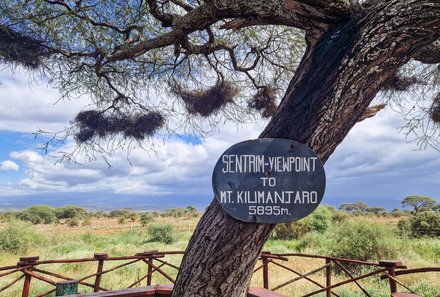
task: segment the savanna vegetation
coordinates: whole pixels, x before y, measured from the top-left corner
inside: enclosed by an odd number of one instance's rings
[[[192,206],[159,212],[137,212],[127,209],[104,212],[91,212],[75,206],[52,208],[48,206],[34,206],[21,211],[1,213],[0,218],[0,266],[13,265],[22,256],[38,255],[42,259],[79,258],[92,257],[94,253],[107,253],[112,256],[132,255],[147,250],[156,250],[165,251],[185,249],[201,214]],[[332,206],[321,206],[309,216],[297,222],[277,225],[263,249],[275,253],[288,253],[295,252],[324,255],[368,261],[375,261],[383,259],[398,259],[410,267],[440,266],[440,212],[436,211],[435,205],[422,211],[408,210],[376,211],[376,207],[370,207],[362,202],[356,202],[351,206],[343,203],[338,210]],[[427,296],[437,296],[440,292],[440,275],[433,273],[422,275],[413,275],[403,280],[414,290]],[[128,279],[133,280],[142,275],[143,266],[133,266],[116,273],[111,282],[105,283],[106,287],[116,289],[122,287]],[[388,283],[378,278],[371,278],[363,282],[374,296],[389,296]],[[300,282],[279,291],[289,296],[299,296],[297,292],[303,293],[317,288],[310,284]],[[92,274],[95,266],[79,265],[73,266],[59,266],[59,273],[73,275],[83,273],[89,269]],[[288,265],[294,265],[298,271],[306,271],[315,265],[317,261],[312,259],[298,259]],[[285,272],[276,267],[270,267],[271,285],[282,281],[287,277]],[[17,286],[1,293],[6,297],[18,296],[22,286]],[[357,296],[349,286],[336,290],[343,296]],[[256,274],[253,280],[253,286],[262,286],[261,275]],[[33,290],[43,290],[44,285],[35,282]],[[10,281],[6,278],[0,278],[0,287]],[[359,267],[348,267],[355,273],[359,273]],[[180,256],[171,259],[177,265],[180,261]],[[166,279],[157,278],[156,282],[169,283]],[[335,271],[337,277],[344,278]]]
[[[224,0],[194,1],[190,0],[76,1],[19,1],[3,0],[0,6],[0,61],[13,68],[18,65],[46,78],[53,86],[58,88],[63,99],[85,96],[90,99],[87,109],[79,112],[64,132],[52,133],[47,147],[59,151],[59,142],[75,140],[77,145],[71,150],[58,152],[61,160],[95,160],[98,156],[107,161],[114,151],[122,150],[130,152],[133,147],[145,147],[155,134],[192,133],[206,135],[222,122],[252,121],[259,114],[269,121],[259,137],[291,139],[309,146],[324,164],[356,123],[373,116],[388,104],[397,104],[407,121],[406,131],[415,138],[420,147],[439,148],[440,98],[439,92],[440,4],[438,0],[379,1],[375,0],[284,0],[274,1]],[[267,224],[247,224],[228,217],[215,198],[205,212],[187,249],[173,293],[174,297],[236,296],[244,297],[256,262],[275,226]],[[380,104],[374,105],[373,99],[385,97]],[[126,224],[127,218],[117,219],[120,225]],[[226,274],[214,267],[221,267],[231,273]],[[213,221],[220,222],[212,229]]]

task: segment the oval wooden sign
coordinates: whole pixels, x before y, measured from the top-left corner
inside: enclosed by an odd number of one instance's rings
[[[212,178],[214,192],[217,199],[228,214],[241,221],[259,223],[279,223],[299,220],[314,211],[321,201],[325,191],[325,174],[323,166],[315,153],[307,146],[292,140],[263,138],[241,142],[232,146],[223,153],[216,164]]]

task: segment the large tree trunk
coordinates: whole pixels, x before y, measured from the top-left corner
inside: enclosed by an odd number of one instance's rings
[[[439,37],[440,13],[440,5],[434,1],[389,1],[385,3],[379,3],[365,12],[356,14],[353,18],[333,26],[316,38],[317,34],[309,34],[307,50],[301,63],[285,94],[277,112],[260,136],[265,137],[292,139],[308,145],[316,152],[324,163],[351,129],[368,111],[368,106],[383,85],[411,56],[419,48],[431,43]],[[174,297],[214,296],[241,297],[245,296],[256,263],[264,243],[270,235],[274,225],[264,224],[244,223],[236,220],[225,213],[218,202],[214,199],[202,218],[188,246],[173,293]]]

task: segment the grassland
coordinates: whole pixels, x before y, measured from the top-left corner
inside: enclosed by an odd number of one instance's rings
[[[2,237],[16,245],[27,245],[12,252],[2,251],[0,255],[0,266],[14,265],[21,256],[38,256],[42,259],[90,258],[95,253],[106,253],[112,256],[122,256],[131,255],[148,250],[170,251],[175,250],[184,250],[200,216],[193,215],[157,217],[156,215],[146,226],[142,226],[138,218],[133,221],[102,217],[89,219],[86,226],[69,227],[66,220],[53,224],[42,224],[32,225],[17,221],[0,223],[0,232],[10,229],[25,241],[13,243],[14,236]],[[360,250],[368,249],[362,238],[358,240],[352,233],[347,244],[341,238],[335,244],[335,239],[345,227],[341,224],[352,224],[350,230],[356,230],[356,226],[373,226],[372,233],[382,233],[378,228],[383,229],[384,242],[374,239],[380,250],[373,257],[389,256],[400,260],[410,268],[432,266],[440,266],[440,239],[427,237],[415,238],[399,235],[396,230],[397,218],[371,216],[350,216],[342,222],[334,222],[319,232],[311,230],[295,239],[279,240],[275,236],[266,243],[265,250],[275,253],[298,253],[329,255],[338,251],[335,247],[359,242]],[[134,264],[110,273],[103,278],[102,286],[111,289],[124,288],[146,273],[146,264]],[[426,296],[434,297],[440,295],[440,273],[428,273],[399,278],[412,289]],[[56,264],[45,266],[52,271],[75,277],[91,274],[96,271],[96,262],[87,264]],[[312,270],[324,264],[323,260],[294,257],[288,262],[282,264],[302,273]],[[172,225],[173,242],[168,244],[149,240],[152,236],[149,225],[163,226],[167,224]],[[389,288],[386,280],[374,277],[361,282],[373,296],[389,296]],[[309,282],[303,280],[278,291],[289,296],[299,296],[318,288]],[[274,265],[270,265],[270,286],[273,287],[295,277],[295,275]],[[363,296],[354,284],[335,290],[342,296]],[[1,297],[15,297],[21,295],[21,283],[20,283],[1,293]],[[51,287],[39,281],[32,281],[33,295]],[[252,286],[263,287],[261,270],[254,275]],[[15,278],[7,276],[0,279],[0,289]],[[173,264],[179,264],[180,255],[166,258]],[[156,275],[154,279],[154,283],[170,283],[164,278]],[[320,282],[324,282],[324,274],[320,273],[312,277]],[[344,279],[342,275],[335,274],[333,282]],[[356,245],[353,245],[350,251],[356,251]],[[175,275],[173,270],[169,268],[168,272]],[[81,291],[88,291],[84,287]]]

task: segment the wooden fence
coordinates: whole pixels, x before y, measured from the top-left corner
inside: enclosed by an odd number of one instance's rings
[[[53,295],[56,290],[57,284],[67,281],[75,281],[80,287],[80,291],[97,292],[106,292],[116,289],[103,286],[103,277],[123,268],[139,263],[145,266],[144,272],[131,281],[129,285],[117,289],[126,289],[142,287],[152,288],[154,275],[159,276],[162,282],[174,284],[179,267],[174,263],[169,258],[183,255],[183,251],[169,251],[165,252],[153,251],[146,251],[132,256],[116,257],[111,257],[106,254],[97,253],[91,258],[73,259],[41,260],[37,257],[22,257],[16,265],[0,267],[0,280],[8,279],[7,283],[0,287],[0,295],[15,286],[22,286],[21,297],[40,297]],[[294,253],[278,254],[263,252],[254,271],[254,277],[262,278],[262,290],[274,292],[300,281],[307,281],[317,287],[315,291],[306,293],[303,297],[324,294],[328,297],[332,296],[341,297],[335,290],[341,286],[353,285],[366,296],[373,296],[363,284],[362,280],[373,277],[380,278],[389,285],[390,296],[419,296],[399,279],[398,276],[408,274],[432,272],[436,273],[440,272],[440,267],[433,267],[409,269],[399,261],[390,261],[368,262],[323,256]],[[80,265],[75,270],[76,274],[87,270],[79,268],[87,263],[95,263],[95,272],[89,273],[79,277],[60,274],[58,270],[60,265]],[[300,258],[320,263],[317,268],[312,265],[309,271],[299,271],[288,264],[296,261]],[[275,266],[282,271],[284,276],[289,275],[288,280],[272,286],[271,272]],[[31,284],[38,281],[51,285],[51,289],[31,294]],[[357,270],[363,272],[353,273],[352,266],[363,268]],[[98,296],[126,296],[113,294],[109,295],[101,294]],[[335,279],[335,268],[340,272]],[[268,295],[253,295],[248,296],[270,296]],[[49,267],[57,265],[57,269]],[[345,276],[341,281],[341,274]],[[274,296],[282,296],[274,293]],[[400,294],[399,291],[406,291]]]

